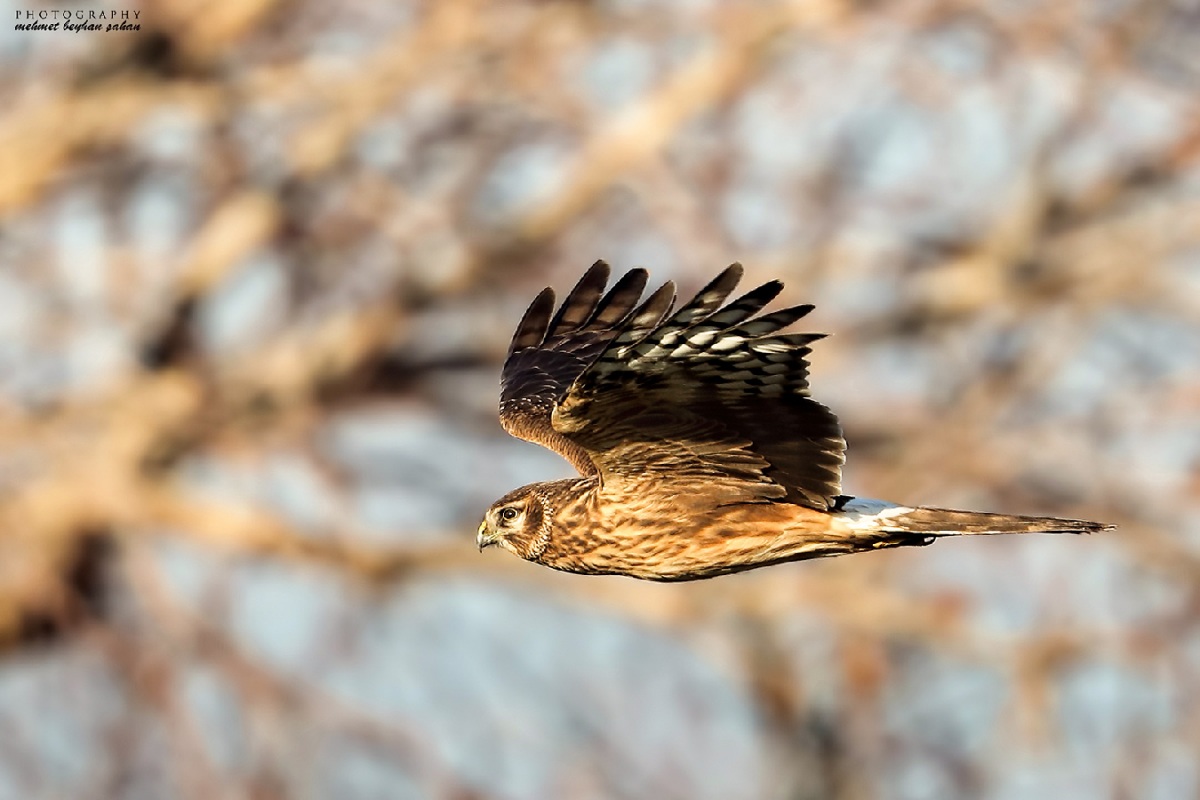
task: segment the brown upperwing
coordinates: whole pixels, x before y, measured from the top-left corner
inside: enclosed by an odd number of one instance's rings
[[[819,334],[776,334],[809,312],[812,306],[797,306],[754,317],[783,287],[778,281],[767,283],[720,308],[743,275],[740,264],[727,268],[674,315],[646,330],[629,326],[608,338],[606,346],[571,384],[552,414],[553,429],[581,450],[597,468],[608,491],[621,491],[610,483],[628,483],[639,492],[648,489],[646,477],[656,478],[655,491],[699,490],[718,504],[781,499],[826,512],[837,503],[845,445],[836,416],[808,396],[806,355]]]
[[[554,314],[555,293],[547,287],[531,303],[515,331],[502,372],[499,414],[502,426],[512,435],[544,446],[564,457],[583,475],[598,475],[598,469],[581,446],[553,429],[550,418],[553,410],[575,380],[596,360],[612,340],[623,332],[647,333],[660,323],[674,305],[674,286],[668,281],[639,306],[637,305],[648,278],[645,269],[630,270],[604,295],[610,271],[606,262],[598,261],[585,273]]]

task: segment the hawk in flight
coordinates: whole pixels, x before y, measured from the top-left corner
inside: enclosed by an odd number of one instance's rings
[[[510,492],[492,505],[478,529],[479,548],[496,545],[522,558],[560,570],[588,574],[618,574],[663,582],[701,579],[784,562],[893,547],[931,544],[937,537],[964,534],[1091,532],[1111,527],[1095,522],[906,506],[842,495],[840,481],[846,443],[835,414],[809,397],[806,355],[822,334],[780,333],[814,308],[809,304],[760,313],[783,287],[774,280],[726,303],[744,272],[738,263],[726,268],[688,303],[674,311],[675,291],[670,281],[641,301],[648,276],[644,269],[630,270],[606,292],[610,267],[597,261],[556,310],[554,292],[547,287],[533,301],[516,329],[503,369],[499,419],[508,433],[557,451],[577,469],[581,477],[532,484]]]

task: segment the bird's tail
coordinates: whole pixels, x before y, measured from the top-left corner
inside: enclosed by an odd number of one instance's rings
[[[900,532],[921,534],[933,536],[1003,534],[1026,533],[1090,533],[1112,529],[1113,525],[1083,520],[1049,517],[1025,516],[955,510],[929,507],[918,507],[900,514],[890,515],[886,521],[888,528]]]

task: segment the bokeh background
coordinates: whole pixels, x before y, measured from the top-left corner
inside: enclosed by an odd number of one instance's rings
[[[64,7],[8,0],[0,4],[0,715],[0,798],[1197,798],[1200,790],[1200,6],[1194,0],[805,2],[367,2],[360,0],[169,0],[69,5],[140,12],[138,32],[8,31],[16,12]],[[814,395],[840,413],[850,445],[846,492],[907,502],[1105,519],[1120,530],[1092,537],[970,538],[675,586],[561,575],[473,545],[481,512],[510,487],[570,474],[557,456],[504,436],[495,418],[499,369],[512,328],[534,293],[549,284],[564,292],[597,257],[694,291],[729,261],[744,261],[750,283],[784,278],[786,303],[817,303],[805,326],[834,334],[813,353]]]

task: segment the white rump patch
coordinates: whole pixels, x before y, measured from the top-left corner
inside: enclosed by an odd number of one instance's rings
[[[889,527],[888,520],[912,512],[914,508],[876,499],[864,498],[855,498],[844,506],[842,510],[834,515],[834,520],[841,523],[853,531],[885,529]]]

